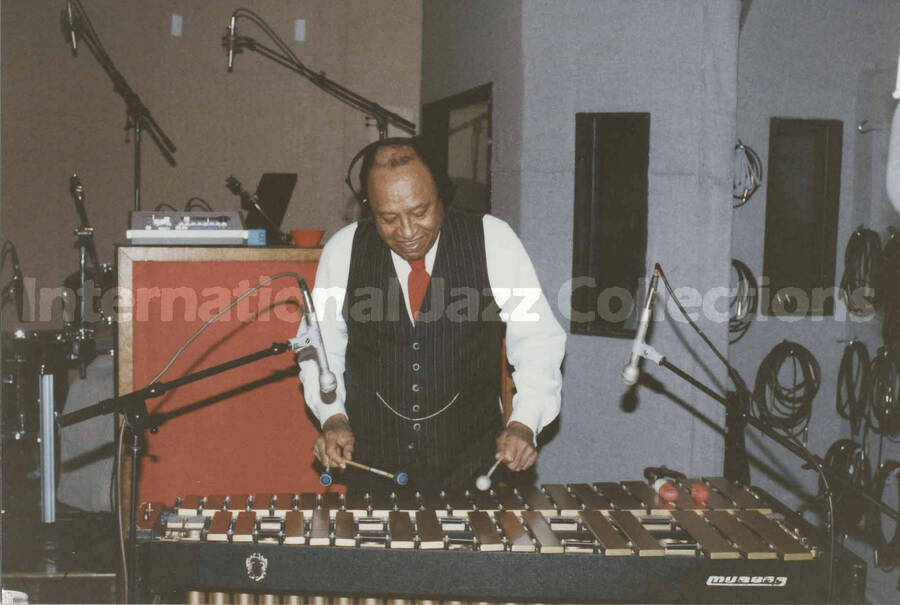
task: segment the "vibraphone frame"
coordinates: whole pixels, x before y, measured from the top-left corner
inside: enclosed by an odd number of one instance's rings
[[[296,547],[265,543],[226,543],[155,541],[142,544],[142,588],[165,598],[186,590],[233,593],[298,594],[343,597],[420,598],[431,599],[563,602],[820,603],[826,600],[827,559],[823,555],[807,561],[713,559],[702,556],[621,557],[581,553],[545,554],[459,550],[414,550],[353,548],[334,546]],[[858,557],[840,545],[835,553],[834,599],[838,602],[864,603],[866,564]],[[820,546],[826,544],[824,534],[763,491],[753,488],[777,512]],[[252,560],[266,567],[248,575],[247,564]]]

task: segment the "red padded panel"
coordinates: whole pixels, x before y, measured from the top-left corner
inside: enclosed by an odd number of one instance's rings
[[[314,467],[311,446],[318,432],[317,424],[307,411],[292,354],[288,352],[179,388],[163,397],[147,401],[151,413],[169,414],[157,434],[148,434],[147,455],[143,459],[139,483],[139,501],[173,502],[178,494],[202,494],[319,491],[318,473]],[[239,261],[217,262],[173,262],[139,261],[132,265],[134,291],[133,374],[136,389],[146,385],[163,367],[175,350],[203,323],[235,297],[265,277],[284,271],[299,272],[312,288],[316,263]],[[213,324],[187,348],[161,381],[167,381],[264,348],[295,335],[299,319],[299,288],[294,280],[283,277],[260,289]]]

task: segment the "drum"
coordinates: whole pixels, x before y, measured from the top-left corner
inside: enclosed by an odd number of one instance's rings
[[[70,336],[61,331],[20,331],[3,332],[0,339],[3,361],[2,403],[0,407],[2,418],[2,471],[4,480],[3,507],[12,513],[39,509],[40,501],[40,415],[39,392],[41,375],[53,374],[54,400],[59,413],[67,391],[67,354],[71,347]]]

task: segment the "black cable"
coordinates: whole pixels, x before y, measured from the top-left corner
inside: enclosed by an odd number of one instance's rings
[[[159,204],[154,208],[154,211],[160,211],[164,209],[168,209],[174,212],[177,212],[177,209],[173,206],[167,203],[164,202]]]
[[[797,438],[807,429],[811,415],[812,402],[819,389],[821,381],[821,370],[814,356],[802,345],[785,340],[775,346],[761,363],[757,373],[754,391],[754,396],[758,417],[770,427],[787,436]],[[789,364],[792,374],[791,385],[784,385],[781,381],[783,368]]]
[[[884,345],[900,344],[900,237],[894,229],[890,229],[890,236],[884,246],[881,265],[875,279],[876,303],[882,308],[884,313],[882,330]]]
[[[884,571],[891,571],[900,561],[900,523],[895,525],[893,537],[889,540],[884,537],[881,514],[878,510],[872,507],[869,512],[866,525],[868,534],[874,545],[873,555],[875,566]],[[872,495],[882,500],[889,478],[894,475],[900,467],[900,462],[890,460],[879,466],[872,481],[871,490]]]
[[[860,341],[853,339],[845,348],[839,367],[836,392],[836,410],[841,417],[850,421],[851,429],[851,435],[856,436],[866,417],[868,398],[870,358],[865,344]]]
[[[184,211],[188,212],[192,210],[196,207],[204,208],[207,212],[212,212],[214,211],[210,203],[206,200],[202,198],[194,196],[194,197],[189,198],[184,207]]]
[[[900,400],[900,349],[894,348],[882,347],[870,364],[869,411],[868,417],[870,425],[878,434],[892,436],[900,432],[900,411],[896,408]]]
[[[882,250],[880,238],[875,231],[859,227],[850,235],[845,252],[845,266],[840,285],[840,296],[845,302],[850,313],[857,316],[865,316],[870,315],[874,312],[875,304],[875,277],[879,272],[882,261]]]
[[[733,335],[729,339],[729,343],[733,344],[740,340],[747,332],[756,314],[758,307],[758,285],[753,273],[746,264],[736,259],[732,259],[732,266],[736,273],[737,277],[734,294],[731,298],[729,309],[729,333]]]

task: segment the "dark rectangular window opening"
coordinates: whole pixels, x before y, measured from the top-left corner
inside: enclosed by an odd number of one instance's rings
[[[839,204],[842,142],[842,122],[838,120],[771,118],[770,127],[763,275],[769,280],[763,297],[764,313],[779,316],[820,316],[833,314],[837,239],[837,225]]]
[[[639,310],[639,286],[645,273],[648,214],[648,181],[650,113],[576,113],[572,307],[571,332],[577,334],[631,338],[635,336]]]

